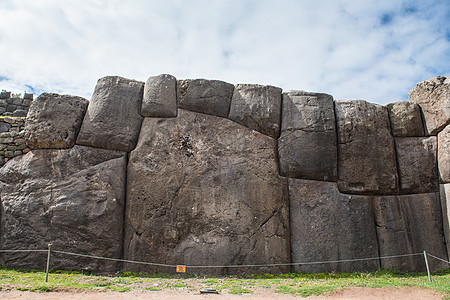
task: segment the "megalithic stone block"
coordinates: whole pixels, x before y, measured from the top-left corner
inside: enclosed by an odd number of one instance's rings
[[[281,112],[282,90],[279,88],[271,86],[265,86],[254,84],[238,84],[235,87],[231,104],[230,112],[228,116],[229,119],[235,122],[274,138],[278,138],[280,131],[280,120]]]
[[[450,184],[440,184],[440,198],[442,211],[443,221],[443,226],[446,243],[447,247],[447,251],[448,259],[450,259]]]
[[[430,135],[436,135],[446,126],[450,123],[450,77],[446,78],[442,76],[439,76],[434,78],[426,80],[417,84],[414,88],[409,91],[409,101],[419,104],[423,112],[426,125],[426,133]]]
[[[413,137],[424,136],[424,131],[423,122],[419,105],[408,101],[397,101],[399,102],[390,103],[385,106],[388,108],[392,133],[394,137]]]
[[[392,194],[398,192],[398,179],[394,140],[391,134],[390,125],[387,108],[376,104],[372,104],[362,100],[337,100],[335,104],[338,139],[338,182],[339,190],[346,193],[377,194]]]
[[[310,93],[302,91],[290,91],[283,94],[283,106],[281,132],[280,138],[278,140],[278,150],[280,166],[280,174],[287,177],[329,181],[336,181],[337,175],[337,142],[335,122],[334,104],[332,96],[326,94],[314,93]]]
[[[440,182],[443,183],[450,183],[450,125],[447,125],[438,135],[438,142],[437,140],[438,148],[438,163]]]
[[[179,104],[179,108],[196,112],[212,115],[212,116],[227,117],[230,109],[231,98],[233,94],[234,87],[232,84],[217,80],[213,80],[199,79],[191,80],[178,80],[178,88],[177,95]]]
[[[166,74],[161,75],[149,77],[145,84],[141,112],[142,117],[177,117],[177,82],[174,76]]]
[[[37,99],[32,102],[25,127],[25,138],[28,145],[32,148],[70,148],[74,146],[78,134],[89,102],[83,98],[75,96],[43,93]]]
[[[142,120],[140,113],[142,102],[144,83],[115,76],[109,76],[99,79],[97,84],[83,121],[76,143],[82,145],[114,150],[126,151],[130,151],[135,148]]]
[[[0,169],[1,201],[2,206],[1,217],[1,230],[0,248],[5,250],[24,249],[47,249],[47,243],[53,243],[53,249],[64,251],[115,258],[120,258],[122,251],[123,221],[125,194],[126,162],[126,153],[77,145],[70,149],[38,149],[11,160]],[[52,254],[51,267],[56,270],[87,270],[95,272],[117,272],[121,263],[72,256]],[[0,265],[11,268],[44,269],[46,256],[38,252],[32,253],[1,253],[0,258]]]
[[[275,149],[277,141],[226,119],[179,109],[177,118],[145,118],[136,149],[131,152],[128,166],[127,189],[126,226],[124,253],[126,259],[174,264],[195,265],[226,265],[283,263],[290,262],[289,229],[289,208],[286,179],[279,176]],[[190,269],[196,273],[232,274],[237,273],[269,273],[289,272],[289,266],[262,268],[232,268]],[[171,269],[125,264],[127,270],[144,271],[175,272]]]
[[[437,140],[435,136],[429,137],[417,137],[395,138],[396,149],[398,164],[398,169],[400,181],[400,188],[402,193],[420,193],[437,192],[439,189],[437,165]]]
[[[377,234],[379,242],[380,256],[387,256],[420,253],[424,250],[433,255],[441,258],[446,259],[447,255],[442,227],[443,229],[442,213],[439,198],[439,193],[422,194],[395,196],[378,196],[374,197],[374,207],[377,230]],[[423,255],[385,259],[381,260],[381,266],[385,269],[406,271],[409,272],[427,272]],[[447,264],[437,260],[429,258],[428,262],[432,271],[449,268]]]
[[[296,263],[307,262],[317,262],[365,258],[378,257],[378,250],[374,218],[372,209],[371,196],[348,195],[338,192],[337,183],[296,179],[289,179],[289,185],[292,261]],[[305,264],[295,265],[295,271],[316,273],[321,272],[341,272],[374,271],[380,269],[378,260],[315,264]]]

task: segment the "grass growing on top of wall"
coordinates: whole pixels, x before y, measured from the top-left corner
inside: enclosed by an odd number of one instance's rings
[[[0,269],[0,287],[2,291],[14,289],[24,291],[44,292],[57,291],[65,291],[106,290],[124,292],[133,290],[154,291],[185,289],[189,291],[197,292],[202,288],[213,288],[223,293],[234,294],[257,294],[262,291],[283,294],[290,294],[304,297],[332,292],[338,289],[349,287],[416,287],[429,289],[439,292],[447,293],[446,298],[450,299],[450,270],[438,272],[432,275],[432,283],[429,283],[427,273],[409,273],[382,271],[371,273],[353,273],[337,274],[331,273],[309,274],[293,273],[277,275],[266,274],[262,275],[238,276],[196,276],[192,275],[142,274],[128,272],[120,273],[110,276],[83,275],[78,272],[55,271],[49,274],[49,282],[45,283],[45,273],[36,271],[20,271],[8,269]]]

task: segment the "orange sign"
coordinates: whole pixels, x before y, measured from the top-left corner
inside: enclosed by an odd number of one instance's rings
[[[177,267],[176,265],[176,272],[179,273],[185,273],[186,271],[186,266],[182,265],[178,265]]]

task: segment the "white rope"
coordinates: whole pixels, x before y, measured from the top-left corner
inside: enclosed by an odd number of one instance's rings
[[[432,255],[427,252],[427,255],[434,258],[447,263],[450,264],[450,262],[440,258]]]

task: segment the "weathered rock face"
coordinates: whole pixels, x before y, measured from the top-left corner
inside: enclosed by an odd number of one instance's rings
[[[137,147],[130,155],[127,180],[128,184],[127,193],[126,226],[124,253],[126,259],[173,264],[200,265],[221,265],[283,263],[290,261],[287,181],[278,175],[275,151],[275,140],[225,119],[187,111],[179,110],[178,117],[173,119],[160,119],[146,118],[143,123]],[[288,272],[290,267],[274,267],[276,268],[200,269],[191,269],[192,272],[207,272],[219,274],[254,272]],[[155,270],[148,266],[130,265],[125,265],[126,269],[145,271]],[[162,268],[164,272],[173,271]]]
[[[293,263],[302,262],[312,262],[377,257],[378,251],[376,234],[370,196],[352,195],[346,195],[339,192],[335,183],[305,180],[289,179],[289,188],[291,231],[292,259]],[[307,265],[309,264],[295,265],[295,272],[340,272],[375,271],[379,269],[379,262],[375,260],[362,261]]]
[[[30,108],[25,128],[25,138],[29,146],[33,148],[70,148],[74,146],[85,113],[89,102],[85,98],[67,95],[51,94],[43,93],[33,103]]]
[[[230,111],[228,118],[251,129],[258,131],[274,138],[278,138],[280,130],[280,119],[282,95],[281,94],[282,90],[279,88],[271,86],[265,86],[253,84],[239,84],[235,86]]]
[[[178,81],[178,92],[179,108],[211,115],[223,117],[227,118],[230,108],[231,98],[233,94],[234,86],[230,84],[222,81],[214,80],[196,79],[194,80],[182,80]]]
[[[443,226],[444,232],[447,248],[447,253],[450,253],[450,184],[441,184],[440,187],[440,196],[442,212],[443,220]]]
[[[425,250],[429,253],[438,257],[443,258],[447,257],[442,228],[443,228],[441,209],[439,198],[439,193],[430,193],[428,194],[422,194],[398,196],[378,196],[374,198],[374,207],[379,245],[380,256],[386,256],[416,253],[420,253]],[[425,272],[426,268],[423,255],[417,256],[410,256],[398,258],[385,259],[381,260],[381,266],[386,269],[394,269],[411,272]],[[449,267],[444,263],[434,259],[429,259],[430,270],[439,270]]]
[[[450,183],[450,126],[446,126],[438,135],[438,163],[440,182],[443,183]]]
[[[398,101],[398,102],[386,104],[389,112],[390,122],[393,136],[398,137],[405,137],[424,136],[424,131],[422,118],[420,108],[418,104],[412,103],[408,101]]]
[[[450,124],[450,78],[446,78],[442,76],[440,76],[418,83],[413,89],[409,91],[409,101],[419,104],[422,109],[426,124],[427,134],[434,135],[440,132],[446,125]]]
[[[338,184],[340,192],[354,193],[392,194],[396,192],[398,188],[398,181],[394,141],[390,129],[390,122],[388,116],[388,112],[385,107],[360,100],[340,100],[335,102],[338,139]]]
[[[287,177],[331,181],[335,181],[337,176],[337,141],[335,123],[334,105],[332,96],[326,94],[312,93],[301,91],[292,91],[283,94],[283,105],[281,133],[278,143],[278,148],[280,168],[280,174]]]
[[[141,115],[144,117],[177,117],[177,82],[174,76],[166,74],[161,74],[163,75],[149,77],[145,84],[144,88]]]
[[[411,137],[407,138],[396,138],[395,141],[397,154],[400,183],[400,188],[402,193],[418,193],[437,192],[439,189],[438,183],[437,160],[436,154],[437,146],[437,141],[436,137]]]
[[[135,147],[142,120],[140,112],[142,101],[144,83],[115,76],[111,77],[103,77],[98,82],[84,118],[81,129],[76,142],[77,144],[107,149],[125,151],[131,151]]]
[[[1,199],[1,231],[0,248],[8,250],[13,249],[47,249],[47,243],[53,243],[53,249],[57,250],[108,257],[120,257],[122,248],[123,217],[124,209],[126,157],[123,152],[76,146],[69,150],[35,150],[25,155],[10,161],[0,169]],[[72,269],[111,272],[117,271],[119,265],[115,262],[87,259],[69,256],[56,255],[52,256],[51,265],[52,269]],[[45,267],[46,253],[9,253],[0,255],[2,265],[7,267],[41,269]]]

